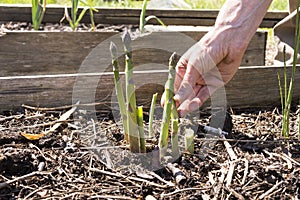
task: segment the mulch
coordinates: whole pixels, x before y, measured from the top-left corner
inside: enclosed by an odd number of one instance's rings
[[[298,131],[297,111],[292,113],[290,123],[291,133],[289,139],[284,139],[281,135],[281,125],[282,117],[277,109],[260,111],[254,110],[230,110],[233,126],[230,136],[226,138],[221,135],[217,137],[209,137],[208,133],[198,131],[195,137],[194,155],[183,151],[179,158],[154,170],[141,166],[140,163],[152,165],[154,161],[149,160],[139,161],[142,157],[138,155],[130,154],[122,133],[122,128],[119,121],[115,121],[111,111],[101,111],[94,113],[79,107],[69,112],[72,107],[52,108],[39,108],[24,106],[19,113],[6,113],[0,116],[0,199],[300,199],[300,147]],[[203,111],[200,118],[193,120],[194,124],[208,124],[211,117],[210,111]],[[152,151],[158,140],[148,140],[147,151]],[[160,120],[156,119],[155,133],[159,132]],[[181,124],[181,130],[190,125],[183,120]],[[96,119],[90,116],[94,114],[98,115]]]

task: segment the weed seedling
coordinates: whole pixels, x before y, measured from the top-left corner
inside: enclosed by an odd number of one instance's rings
[[[146,23],[152,19],[154,19],[158,21],[161,25],[165,27],[166,26],[163,22],[162,20],[161,20],[157,17],[153,15],[151,15],[147,17],[146,17],[147,1],[148,0],[144,0],[143,2],[142,9],[140,14],[139,29],[140,33],[144,33],[145,29],[145,25],[148,24]]]
[[[34,30],[38,30],[43,19],[45,11],[46,11],[46,0],[32,0],[32,21],[34,29]]]
[[[296,70],[298,56],[300,40],[300,36],[299,31],[300,33],[299,26],[299,6],[300,1],[298,0],[297,3],[296,25],[295,39],[294,44],[295,47],[293,59],[292,72],[291,77],[289,83],[289,87],[288,87],[286,66],[285,57],[284,60],[284,75],[283,73],[284,79],[284,86],[282,86],[282,85],[279,73],[278,75],[278,79],[280,95],[281,101],[283,118],[282,127],[282,134],[285,138],[289,138],[290,131],[289,129],[290,113],[293,94],[294,82]],[[285,51],[284,54],[285,56]]]
[[[87,10],[87,8],[83,8],[83,9],[79,15],[78,17],[78,12],[79,0],[72,0],[71,13],[71,17],[69,14],[68,9],[69,8],[65,7],[65,13],[64,17],[61,21],[66,18],[66,19],[71,27],[74,32],[78,26],[80,22]]]

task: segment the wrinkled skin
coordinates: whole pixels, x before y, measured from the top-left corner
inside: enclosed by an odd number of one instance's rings
[[[174,98],[177,106],[179,115],[184,116],[190,112],[199,108],[211,95],[214,91],[230,81],[238,69],[245,51],[252,37],[256,31],[264,16],[272,0],[227,0],[223,6],[216,20],[215,26],[198,42],[189,49],[180,59],[176,67],[176,73],[174,89],[175,94]],[[164,106],[164,94],[161,103]]]

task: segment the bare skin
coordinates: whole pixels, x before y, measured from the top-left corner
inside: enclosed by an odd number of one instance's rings
[[[220,11],[213,29],[207,33],[204,37],[187,51],[182,57],[178,63],[176,69],[175,86],[175,99],[178,109],[179,116],[184,116],[190,112],[199,108],[211,95],[218,88],[229,82],[237,71],[245,51],[251,39],[258,27],[271,4],[272,0],[227,0]],[[162,106],[164,101],[162,97]]]

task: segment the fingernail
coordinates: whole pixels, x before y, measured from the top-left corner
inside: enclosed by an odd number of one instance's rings
[[[177,94],[172,98],[176,101],[179,101],[179,95]]]

